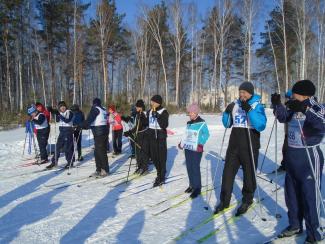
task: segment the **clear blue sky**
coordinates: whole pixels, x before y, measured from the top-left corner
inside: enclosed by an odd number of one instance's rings
[[[117,11],[120,13],[125,13],[126,15],[124,19],[124,24],[132,28],[135,27],[135,23],[136,17],[139,11],[139,6],[143,3],[148,4],[146,5],[152,6],[162,1],[160,0],[116,0]],[[269,13],[274,7],[274,1],[270,0],[259,0],[260,5],[255,19],[255,23],[254,30],[256,34],[255,36],[256,44],[259,42],[259,32],[264,31],[264,27],[265,21],[268,17]],[[213,5],[217,1],[213,0],[183,0],[184,3],[188,3],[193,2],[197,4],[198,13],[201,18],[205,16],[207,12]],[[98,0],[82,0],[85,2],[90,2],[91,5],[87,12],[88,18],[95,17],[96,7]]]

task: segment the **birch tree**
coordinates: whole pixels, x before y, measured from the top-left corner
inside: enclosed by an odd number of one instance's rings
[[[186,33],[183,24],[184,24],[184,20],[182,14],[182,10],[183,6],[181,0],[174,0],[172,4],[170,4],[170,10],[173,26],[173,30],[174,32],[172,36],[172,45],[174,49],[175,53],[175,89],[176,93],[175,100],[176,106],[180,107],[180,99],[179,101],[180,93],[180,76],[181,62],[183,57],[185,46]]]
[[[153,38],[156,42],[159,48],[160,52],[160,59],[163,71],[164,80],[165,86],[165,101],[167,106],[169,103],[169,89],[167,77],[167,73],[164,54],[165,56],[165,51],[163,42],[166,34],[162,28],[165,23],[166,19],[166,10],[164,5],[157,5],[152,9],[147,8],[149,7],[144,6],[142,10],[143,18],[146,22],[149,28],[151,34]]]

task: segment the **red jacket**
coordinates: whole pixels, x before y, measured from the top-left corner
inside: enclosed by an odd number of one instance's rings
[[[123,129],[121,116],[116,112],[114,112],[109,114],[109,123],[112,127],[113,132],[114,131],[121,130]]]
[[[45,105],[38,105],[37,108],[41,108],[40,112],[44,114],[48,122],[49,123],[50,123],[51,115],[49,111],[43,106]]]

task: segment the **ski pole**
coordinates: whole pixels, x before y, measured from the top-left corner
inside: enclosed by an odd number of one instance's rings
[[[24,156],[26,143],[28,133],[26,131],[25,133],[25,138],[23,148],[22,156]]]
[[[130,171],[133,158],[131,156],[130,161],[130,163],[129,164],[127,177],[126,181],[126,185],[128,183]]]
[[[226,127],[224,131],[223,137],[220,150],[219,155],[221,157],[222,152],[224,144],[225,138],[226,133],[228,128]],[[218,169],[219,163],[219,161],[217,161],[217,163],[216,167],[212,181],[212,187],[214,187],[216,177]],[[206,210],[210,209],[209,208],[209,204],[211,199],[212,194],[212,190],[209,194],[209,196],[207,202],[207,206],[203,208]],[[227,127],[228,125],[229,119],[231,115],[229,115],[227,122]],[[213,155],[214,156],[213,154],[208,153],[209,155]]]
[[[260,195],[259,186],[257,182],[256,166],[254,155],[252,144],[250,129],[248,125],[249,123],[248,124],[249,120],[248,115],[246,112],[247,122],[247,129],[249,141],[250,150],[252,159],[253,168],[254,176],[257,188],[258,202],[258,203],[260,207],[260,212],[261,216],[260,217],[262,221],[266,221],[266,218],[262,217],[262,210],[261,199]]]
[[[305,140],[301,124],[299,120],[298,121],[298,122],[300,130],[302,137],[302,141],[304,145],[308,157],[308,161],[310,166],[311,172],[312,170],[313,177],[315,181],[315,185],[317,193],[316,194],[318,193],[318,197],[319,197],[321,201],[320,200],[322,207],[323,213],[325,213],[325,208],[322,195],[320,188],[320,186],[315,173],[315,170],[314,170],[311,158],[310,153],[308,149],[307,144]],[[321,223],[321,220],[319,215],[318,218],[319,223]],[[315,169],[316,167],[316,161],[315,163]]]
[[[266,157],[269,146],[273,132],[275,126],[276,120],[277,122],[277,118],[275,115],[275,117],[272,128],[270,134],[267,145],[264,155],[261,165],[260,169],[260,173],[261,175],[262,171]]]
[[[281,214],[279,213],[278,212],[278,193],[277,188],[278,190],[278,185],[277,181],[278,177],[277,162],[278,164],[277,151],[278,153],[277,146],[277,126],[276,113],[275,115],[275,181],[276,199],[275,216],[277,219],[282,218]]]
[[[54,118],[55,116],[55,120],[54,127],[55,125],[54,129],[55,139],[54,137],[55,141],[55,146],[54,151],[55,149],[54,153],[55,161],[57,161],[57,130],[56,126],[57,128],[56,123],[57,119],[57,115],[55,113]],[[56,163],[57,165],[57,162]]]
[[[89,147],[91,147],[90,136],[90,129],[88,129],[88,137]]]
[[[80,129],[78,136],[76,141],[74,135],[73,138],[73,145],[74,149],[72,157],[69,163],[68,169],[68,173],[66,174],[71,175],[70,171],[72,163],[73,159],[74,160],[76,149],[77,144],[76,142],[78,141],[81,134],[82,129],[81,131]]]

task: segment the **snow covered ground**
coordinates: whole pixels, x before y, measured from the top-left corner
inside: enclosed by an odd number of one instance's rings
[[[45,166],[33,166],[23,167],[33,155],[22,155],[25,134],[23,128],[0,132],[0,243],[151,243],[239,243],[262,243],[287,226],[287,220],[283,189],[284,175],[280,175],[276,181],[282,187],[278,192],[278,202],[276,206],[275,175],[259,175],[268,180],[273,179],[273,184],[259,178],[258,182],[260,195],[263,200],[261,206],[257,204],[241,218],[232,218],[236,209],[236,205],[229,211],[203,224],[197,225],[211,216],[212,210],[205,210],[207,200],[204,186],[202,196],[192,201],[188,200],[188,195],[182,194],[188,185],[183,151],[177,150],[177,145],[182,135],[187,118],[185,115],[172,115],[169,128],[176,134],[168,136],[168,183],[161,188],[151,189],[156,172],[151,165],[152,173],[144,177],[136,178],[132,174],[129,184],[123,183],[127,174],[129,161],[127,157],[129,152],[128,143],[125,138],[123,148],[124,154],[117,158],[109,158],[112,175],[103,179],[85,182],[88,175],[94,171],[93,142],[87,130],[83,132],[83,154],[86,160],[76,163],[80,166],[70,170],[71,176],[65,171],[39,171]],[[217,164],[219,164],[214,191],[207,191],[211,194],[210,207],[214,206],[219,195],[223,165],[215,155],[219,154],[224,129],[221,123],[220,115],[202,115],[208,124],[211,136],[205,148],[205,153],[201,163],[202,184],[212,188],[211,183]],[[273,136],[266,156],[263,172],[267,173],[275,170],[275,140]],[[259,166],[262,162],[274,119],[269,109],[267,129],[262,133]],[[241,200],[242,175],[240,171],[236,179],[232,201]],[[283,137],[283,125],[278,125],[278,162],[282,159],[281,152]],[[286,243],[303,243],[304,235],[297,239],[286,240]],[[231,130],[227,130],[225,144],[222,154],[224,156]],[[276,209],[283,217],[279,219],[274,218]],[[59,160],[59,165],[66,165],[63,155]],[[54,143],[54,136],[52,132],[51,142]],[[135,166],[133,164],[130,172],[134,171]],[[205,238],[214,229],[214,233]],[[263,222],[261,217],[266,218]]]

